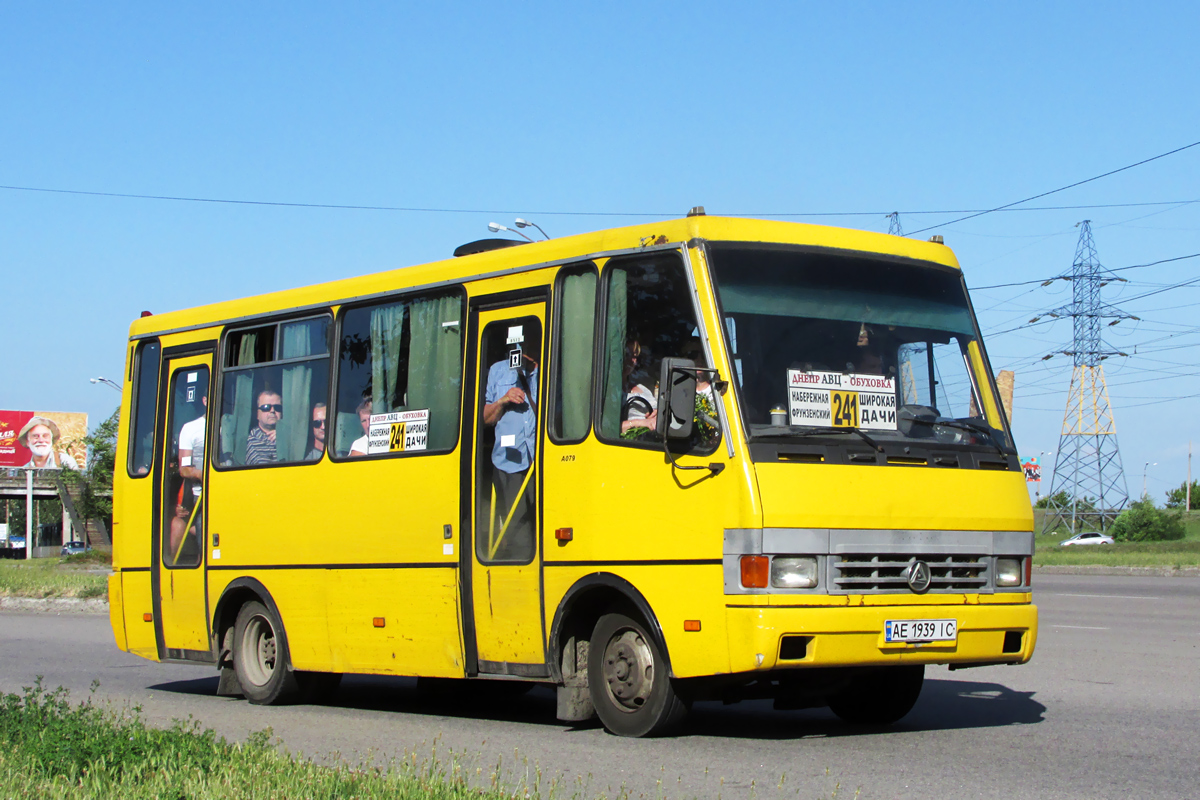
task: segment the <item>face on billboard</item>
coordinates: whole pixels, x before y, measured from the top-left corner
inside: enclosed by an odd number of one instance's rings
[[[88,433],[87,414],[71,412],[41,412],[0,410],[0,468],[85,468],[87,451],[84,440]]]

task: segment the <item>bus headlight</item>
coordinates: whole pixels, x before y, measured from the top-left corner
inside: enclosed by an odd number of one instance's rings
[[[1015,558],[997,558],[996,563],[995,585],[1002,587],[1018,586],[1022,584],[1022,568],[1021,559]]]
[[[775,588],[791,589],[816,587],[818,583],[817,568],[817,559],[813,557],[783,557],[775,556],[771,562],[771,586]]]

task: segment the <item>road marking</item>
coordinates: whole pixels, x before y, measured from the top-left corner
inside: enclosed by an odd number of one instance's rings
[[[1079,597],[1086,598],[1117,599],[1128,599],[1151,600],[1157,600],[1163,598],[1150,596],[1132,596],[1112,595],[1090,594],[1054,593],[1038,593],[1041,594],[1048,594],[1052,596]]]
[[[1052,625],[1049,627],[1060,628],[1092,630],[1109,630],[1109,628],[1105,627],[1084,626],[1066,625]]]

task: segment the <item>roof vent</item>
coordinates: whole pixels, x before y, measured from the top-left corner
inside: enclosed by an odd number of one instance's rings
[[[686,217],[705,216],[706,214],[704,206],[695,206],[690,209],[687,213]]]
[[[453,251],[454,257],[461,257],[524,244],[524,241],[499,238],[489,238],[474,241],[461,245]]]
[[[933,243],[940,244],[944,244],[944,240],[942,235],[935,234],[930,236],[928,241]]]

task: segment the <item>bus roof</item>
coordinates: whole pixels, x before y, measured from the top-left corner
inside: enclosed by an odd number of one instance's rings
[[[131,338],[217,324],[291,309],[339,304],[408,288],[459,282],[486,275],[501,274],[535,265],[560,263],[606,253],[667,244],[685,245],[693,240],[755,242],[803,245],[908,258],[958,268],[958,262],[949,247],[939,244],[861,230],[800,223],[700,215],[678,219],[603,230],[411,266],[139,318],[130,325]]]

